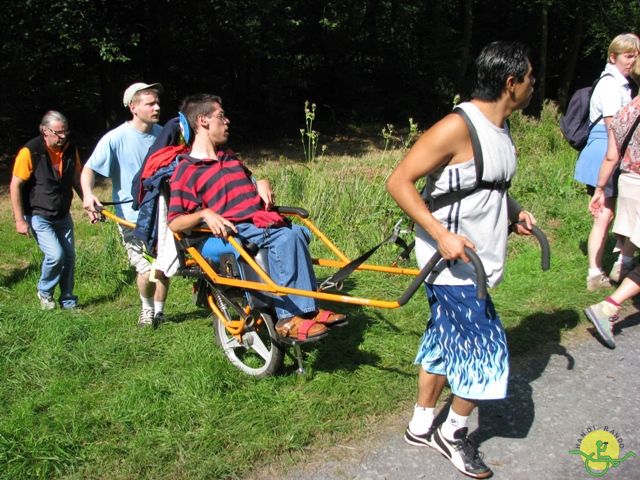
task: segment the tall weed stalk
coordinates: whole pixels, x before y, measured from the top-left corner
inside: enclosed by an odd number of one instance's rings
[[[300,130],[301,140],[303,147],[303,151],[306,162],[311,163],[315,161],[319,137],[319,132],[313,129],[313,125],[316,113],[316,103],[311,103],[307,100],[304,105],[305,119],[305,128]],[[324,147],[322,151],[324,154]]]

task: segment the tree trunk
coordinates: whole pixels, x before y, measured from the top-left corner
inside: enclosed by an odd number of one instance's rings
[[[542,3],[541,16],[541,28],[540,53],[538,71],[536,85],[537,83],[537,109],[541,110],[543,101],[546,97],[546,77],[548,46],[548,36],[549,32],[548,27],[548,12],[546,3]]]
[[[462,7],[463,9],[462,36],[461,40],[460,61],[458,81],[456,83],[457,88],[460,89],[466,90],[467,85],[466,76],[469,70],[470,56],[473,26],[473,0],[464,0]]]
[[[562,111],[565,109],[569,96],[569,92],[573,79],[578,57],[581,47],[583,35],[584,25],[583,7],[582,2],[576,2],[576,13],[575,22],[573,22],[573,35],[568,50],[569,54],[565,63],[565,68],[563,69],[558,88],[558,102]]]

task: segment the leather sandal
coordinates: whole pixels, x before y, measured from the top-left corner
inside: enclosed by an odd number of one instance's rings
[[[339,324],[346,322],[346,315],[337,313],[327,310],[319,309],[317,315],[312,319],[319,323],[330,327]]]
[[[276,331],[280,336],[285,337],[294,338],[298,340],[306,340],[310,338],[322,335],[327,331],[327,327],[312,319],[304,319],[298,316],[293,316],[290,320],[280,326],[276,326]]]

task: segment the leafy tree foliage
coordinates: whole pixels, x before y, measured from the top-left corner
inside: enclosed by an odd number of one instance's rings
[[[497,39],[518,39],[530,45],[540,93],[531,109],[534,114],[546,97],[564,102],[571,90],[590,83],[604,66],[606,49],[612,37],[623,31],[639,31],[640,2],[625,0],[602,2],[592,0],[474,1],[426,2],[422,0],[270,0],[26,0],[6,5],[0,18],[1,139],[8,154],[35,133],[35,125],[44,111],[53,107],[67,114],[78,137],[90,148],[98,135],[128,116],[120,102],[123,89],[134,81],[158,81],[164,84],[163,106],[165,119],[173,115],[182,96],[198,91],[211,91],[222,95],[240,137],[280,134],[294,136],[303,122],[301,106],[307,98],[318,104],[318,117],[323,131],[348,122],[402,122],[411,115],[423,125],[447,112],[456,93],[466,97],[471,90],[472,60],[484,44]]]

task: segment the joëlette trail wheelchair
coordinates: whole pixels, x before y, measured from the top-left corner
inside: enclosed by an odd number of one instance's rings
[[[213,313],[214,337],[232,364],[250,376],[263,377],[275,374],[283,365],[286,347],[292,347],[299,373],[304,372],[301,345],[325,338],[332,329],[321,335],[300,339],[280,336],[275,329],[275,315],[271,300],[274,296],[297,295],[312,297],[318,300],[389,309],[399,308],[407,303],[441,259],[438,251],[421,270],[365,263],[366,259],[381,245],[395,242],[404,247],[403,256],[407,257],[412,245],[398,240],[401,234],[409,232],[400,228],[401,222],[397,223],[391,235],[378,245],[354,260],[348,258],[310,219],[307,210],[294,207],[276,207],[279,213],[306,226],[335,255],[336,259],[312,258],[313,265],[337,269],[335,273],[322,282],[314,292],[279,286],[270,278],[266,258],[267,252],[232,236],[219,240],[219,247],[213,256],[204,258],[198,248],[212,233],[206,229],[196,229],[188,235],[177,233],[173,234],[177,244],[179,267],[176,274],[194,280],[194,298],[197,306],[210,309]],[[354,271],[369,271],[414,277],[407,289],[395,300],[379,300],[341,294],[344,279]],[[468,248],[466,252],[475,269],[478,281],[477,296],[481,299],[486,297],[486,277],[480,258]],[[542,270],[550,268],[550,251],[548,242],[543,232],[534,226],[532,232],[540,244]],[[127,222],[102,207],[99,211],[103,216],[120,224],[126,228],[135,228],[134,224]]]

